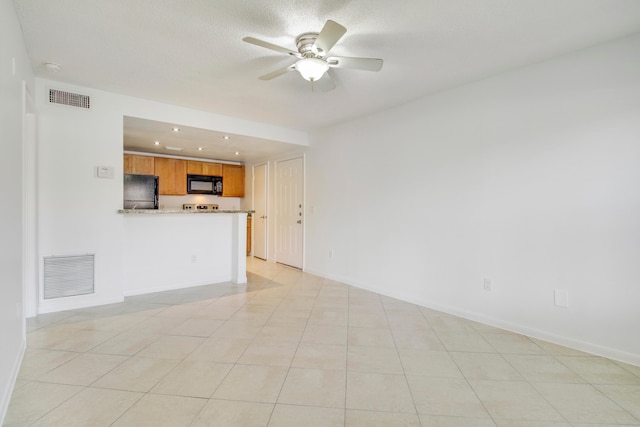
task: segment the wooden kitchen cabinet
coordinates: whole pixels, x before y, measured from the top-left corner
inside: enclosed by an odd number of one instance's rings
[[[245,170],[244,165],[238,165],[222,164],[223,191],[222,196],[225,197],[244,197],[245,181]]]
[[[187,174],[202,175],[203,175],[203,166],[204,162],[197,161],[193,161],[189,160],[188,162],[187,160]]]
[[[155,173],[159,178],[159,195],[186,195],[186,187],[187,161],[185,160],[166,158],[161,158],[155,157]]]
[[[155,164],[154,157],[150,156],[146,156],[130,154],[124,154],[124,173],[129,174],[155,175]]]
[[[190,174],[210,176],[222,176],[222,164],[209,162],[193,161],[189,160],[187,163],[187,173]]]
[[[222,176],[222,164],[218,163],[203,162],[203,175],[214,176]]]

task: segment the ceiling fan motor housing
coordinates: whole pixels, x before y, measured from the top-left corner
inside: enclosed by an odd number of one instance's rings
[[[299,35],[296,39],[296,46],[301,55],[306,58],[311,57],[319,57],[323,56],[325,52],[323,52],[319,49],[314,46],[315,42],[318,37],[319,33],[313,32],[305,33]]]

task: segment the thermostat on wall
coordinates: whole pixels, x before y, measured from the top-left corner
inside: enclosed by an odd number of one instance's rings
[[[114,168],[112,167],[102,166],[98,166],[96,169],[96,175],[98,178],[102,178],[113,179],[114,177]]]

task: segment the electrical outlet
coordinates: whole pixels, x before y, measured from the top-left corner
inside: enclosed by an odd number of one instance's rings
[[[197,263],[197,255],[193,254],[191,257],[191,263],[193,264]]]
[[[559,307],[567,308],[568,306],[568,291],[559,289],[555,289],[554,292],[554,304]]]
[[[492,283],[490,279],[486,278],[484,278],[483,287],[484,290],[490,292],[492,289]]]

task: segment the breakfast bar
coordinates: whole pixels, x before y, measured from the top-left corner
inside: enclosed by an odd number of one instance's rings
[[[248,210],[222,210],[200,211],[178,210],[124,209],[117,211],[124,215],[123,294],[128,296],[231,281],[240,284],[247,282],[246,271],[246,225]]]

